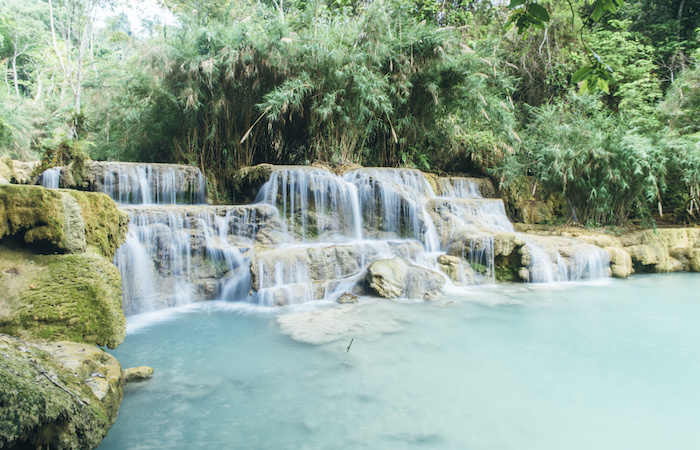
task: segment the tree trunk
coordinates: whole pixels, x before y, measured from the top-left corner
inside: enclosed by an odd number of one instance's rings
[[[18,87],[18,75],[16,65],[17,54],[16,53],[13,55],[12,62],[12,66],[14,82],[14,86],[17,99],[20,99],[20,93]]]

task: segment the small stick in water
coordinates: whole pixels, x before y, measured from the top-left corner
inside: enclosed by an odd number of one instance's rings
[[[349,352],[349,351],[354,340],[354,338],[352,338],[350,343],[347,348],[346,353]]]

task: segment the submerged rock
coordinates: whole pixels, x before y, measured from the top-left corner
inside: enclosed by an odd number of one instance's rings
[[[358,303],[358,296],[351,293],[345,292],[337,299],[337,303],[344,304],[353,304]]]
[[[115,421],[122,396],[122,380],[120,363],[112,356],[92,346],[67,342],[38,345],[0,334],[0,437],[0,448],[90,449],[97,447]]]

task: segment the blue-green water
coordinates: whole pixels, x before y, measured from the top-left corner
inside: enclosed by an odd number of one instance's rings
[[[130,318],[131,330],[123,344],[113,352],[125,367],[149,365],[156,369],[153,380],[127,385],[117,422],[99,449],[189,449],[193,448],[336,449],[361,448],[520,449],[697,449],[700,437],[700,274],[671,274],[579,284],[541,286],[501,285],[476,289],[469,296],[428,303],[373,301],[350,307],[322,304],[295,309],[261,310],[223,303],[209,303],[171,313],[167,319],[146,316]],[[292,339],[291,333],[298,339],[325,343],[311,344]]]

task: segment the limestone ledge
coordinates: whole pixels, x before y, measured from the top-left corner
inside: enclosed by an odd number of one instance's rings
[[[541,235],[571,237],[600,247],[607,251],[610,257],[612,276],[623,278],[633,273],[662,273],[682,271],[695,272],[700,272],[700,228],[662,228],[633,231],[618,235],[608,234],[596,231],[570,227],[562,227],[540,226],[517,224],[516,228],[521,232],[536,233]]]

